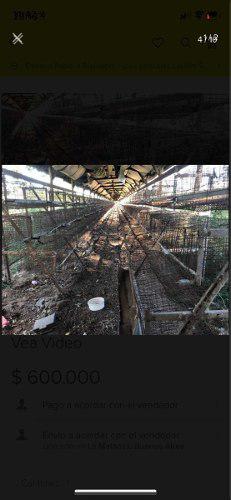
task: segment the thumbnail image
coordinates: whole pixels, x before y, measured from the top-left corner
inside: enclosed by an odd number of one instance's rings
[[[229,306],[228,273],[229,227],[229,165],[165,165],[143,164],[10,165],[2,165],[2,335],[78,335],[82,336],[113,335],[227,335]]]

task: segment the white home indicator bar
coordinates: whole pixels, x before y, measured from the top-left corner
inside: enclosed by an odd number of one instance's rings
[[[76,489],[75,491],[75,495],[83,496],[84,495],[155,495],[157,494],[157,490],[153,489]]]

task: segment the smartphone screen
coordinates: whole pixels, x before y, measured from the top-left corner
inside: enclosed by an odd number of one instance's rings
[[[2,326],[0,339],[2,412],[2,497],[7,500],[17,497],[36,500],[82,497],[155,497],[159,500],[229,500],[229,119],[229,1],[182,1],[162,4],[145,0],[141,2],[95,2],[37,3],[35,8],[24,2],[8,2],[1,9],[1,116],[2,232]]]

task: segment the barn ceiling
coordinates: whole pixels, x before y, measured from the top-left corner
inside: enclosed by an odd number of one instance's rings
[[[85,187],[110,200],[118,200],[127,196],[143,185],[153,177],[160,174],[170,166],[162,165],[53,165],[53,169],[57,171],[61,175],[65,175],[74,181],[77,186]]]

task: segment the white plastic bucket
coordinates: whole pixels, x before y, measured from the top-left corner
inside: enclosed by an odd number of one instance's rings
[[[88,306],[91,311],[98,311],[104,308],[105,306],[105,299],[102,297],[96,297],[94,298],[89,300],[88,302]]]

